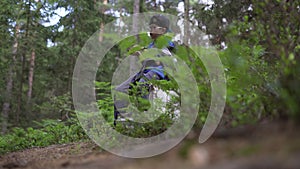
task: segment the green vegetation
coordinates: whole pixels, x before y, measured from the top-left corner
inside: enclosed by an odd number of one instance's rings
[[[36,122],[38,128],[29,127],[25,129],[16,127],[12,129],[12,131],[5,135],[0,137],[0,154],[12,151],[22,150],[27,148],[38,147],[44,147],[55,144],[61,144],[73,142],[85,141],[89,140],[88,139],[75,117],[71,119],[65,122],[54,120],[44,120],[41,122]]]

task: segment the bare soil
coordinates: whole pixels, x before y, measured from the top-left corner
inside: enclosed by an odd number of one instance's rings
[[[282,169],[300,169],[300,127],[292,123],[283,122],[271,123],[266,123],[254,126],[245,126],[229,129],[218,128],[213,136],[206,142],[202,144],[197,143],[198,133],[192,132],[177,146],[171,150],[163,154],[154,157],[141,159],[132,159],[120,157],[105,151],[100,148],[92,142],[82,142],[60,145],[53,145],[48,147],[38,148],[38,147],[10,153],[0,156],[0,169],[99,169],[179,169],[197,169],[201,168],[210,169]]]

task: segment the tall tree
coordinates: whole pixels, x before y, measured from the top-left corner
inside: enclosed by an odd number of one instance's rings
[[[252,16],[251,15],[251,1],[247,0],[233,0],[229,1],[225,0],[214,0],[213,3],[202,3],[206,1],[201,1],[201,3],[195,3],[192,5],[193,11],[193,15],[196,21],[197,21],[197,25],[199,29],[206,33],[209,37],[213,45],[220,45],[228,40],[226,40],[227,29],[229,25],[235,21],[242,21],[245,14]]]
[[[278,71],[281,90],[280,91],[281,105],[277,105],[282,107],[282,112],[283,116],[289,115],[300,121],[300,112],[299,99],[300,91],[299,87],[300,82],[299,75],[300,70],[299,66],[300,60],[300,21],[300,1],[272,1],[268,2],[255,0],[253,3],[253,11],[254,15],[247,18],[246,22],[248,22],[252,30],[250,33],[243,29],[244,38],[251,38],[252,41],[258,43],[264,47],[267,51],[263,59],[274,65],[280,65],[280,67],[275,70]]]
[[[99,29],[100,21],[99,17],[101,14],[97,8],[95,8],[95,3],[92,1],[77,0],[70,2],[61,2],[58,7],[63,8],[69,13],[60,19],[60,21],[57,26],[59,27],[63,27],[63,31],[57,31],[57,35],[55,41],[58,45],[56,47],[58,50],[60,56],[56,63],[57,70],[61,73],[57,76],[63,80],[67,88],[59,94],[67,92],[71,94],[71,90],[73,70],[77,56],[87,39],[95,32]]]
[[[16,66],[15,68],[16,61],[19,37],[19,32],[20,28],[17,22],[14,27],[12,23],[16,17],[17,12],[14,12],[15,4],[13,4],[8,1],[1,1],[1,5],[2,7],[0,11],[0,15],[4,17],[0,17],[1,26],[0,30],[1,43],[0,41],[1,51],[1,55],[0,57],[1,63],[6,62],[6,66],[0,64],[2,70],[7,70],[2,72],[4,73],[5,81],[3,86],[4,90],[0,92],[5,94],[2,95],[3,99],[0,98],[0,103],[3,103],[1,117],[1,132],[2,134],[6,133],[8,127],[9,119],[8,117],[11,113],[13,93],[13,84],[15,76]]]
[[[99,38],[99,42],[102,42],[103,41],[104,27],[105,21],[104,23],[104,18],[103,18],[102,19],[102,20],[100,24],[100,29]],[[101,11],[102,15],[104,17],[105,16],[106,6],[108,3],[108,1],[107,0],[103,0],[103,3]]]
[[[140,4],[140,0],[134,0],[133,11],[133,15],[132,20],[133,18],[132,27],[132,32],[134,36],[135,34],[135,38],[138,45],[139,41],[139,20]],[[129,73],[130,71],[130,76],[134,74],[135,73],[136,73],[137,66],[136,64],[137,62],[137,58],[135,56],[131,56],[130,59],[130,68]]]
[[[27,99],[27,103],[29,104],[31,100],[32,96],[33,81],[34,71],[35,62],[36,54],[35,49],[32,49],[30,60],[30,63],[28,77],[28,86]]]
[[[41,12],[42,7],[43,9],[43,5],[39,0],[35,0],[35,5],[34,3],[35,8],[33,11],[32,22],[31,37],[33,39],[35,39],[36,40],[32,43],[31,44],[30,50],[28,52],[30,56],[29,62],[28,79],[28,83],[27,100],[28,105],[31,101],[32,97],[33,84],[34,72],[35,63],[36,59],[36,47],[38,46],[37,43],[46,43],[41,41],[45,40],[43,38],[41,29],[44,27],[40,25],[42,15]],[[42,39],[43,40],[38,40],[38,39]]]
[[[190,13],[189,15],[190,9],[190,4],[189,0],[185,0],[184,3],[184,21],[185,19],[184,26],[184,41],[183,43],[188,46],[189,42],[190,34],[190,15],[189,17]]]

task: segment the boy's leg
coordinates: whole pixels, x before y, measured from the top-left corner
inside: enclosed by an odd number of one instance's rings
[[[121,116],[126,114],[126,111],[124,109],[128,107],[129,103],[129,101],[125,99],[120,99],[122,98],[121,95],[128,94],[129,87],[136,75],[134,75],[130,77],[125,81],[115,88],[116,93],[113,95],[115,95],[114,102],[114,125],[116,125],[116,120]],[[119,97],[116,97],[117,96]]]

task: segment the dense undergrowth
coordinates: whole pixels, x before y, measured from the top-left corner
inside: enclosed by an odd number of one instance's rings
[[[88,140],[88,138],[79,124],[76,118],[72,118],[67,121],[63,122],[61,121],[48,119],[41,122],[36,122],[37,128],[28,127],[27,129],[21,128],[13,128],[8,134],[0,136],[0,155],[8,152],[13,151],[21,150],[34,147],[44,147],[55,144],[61,144],[73,142],[84,141]]]

